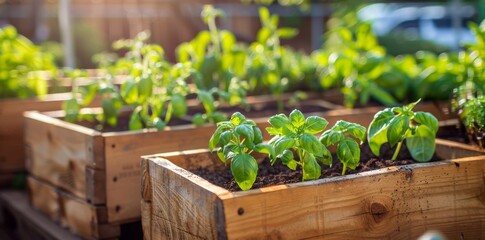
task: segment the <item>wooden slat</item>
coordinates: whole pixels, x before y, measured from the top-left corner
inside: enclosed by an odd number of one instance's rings
[[[186,149],[205,147],[210,136],[215,130],[215,126],[209,126],[201,128],[197,128],[192,126],[186,126],[171,130],[166,130],[162,132],[153,132],[122,134],[106,134],[105,137],[106,146],[111,146],[106,149],[107,203],[109,220],[115,222],[123,219],[140,218],[140,187],[141,175],[140,164],[140,156],[162,152],[167,152]]]
[[[45,214],[52,220],[69,229],[70,231],[87,239],[103,239],[116,238],[120,236],[120,224],[108,224],[106,208],[102,206],[96,206],[91,204],[54,187],[47,183],[29,176],[28,182],[30,198],[33,207]]]
[[[469,161],[459,161],[459,167],[452,163],[437,163],[410,166],[406,168],[390,168],[375,172],[375,175],[338,180],[330,182],[320,181],[276,190],[263,189],[261,194],[250,194],[239,197],[228,197],[224,204],[228,237],[252,239],[273,236],[282,236],[289,238],[301,238],[322,237],[326,239],[347,239],[351,238],[368,239],[416,239],[427,230],[432,229],[441,231],[450,239],[458,239],[463,233],[466,238],[476,238],[485,235],[485,208],[483,190],[484,186],[483,175],[485,161],[484,157]],[[244,215],[238,215],[238,209],[244,209]]]
[[[95,130],[84,129],[79,126],[72,124],[35,112],[27,112],[25,115],[25,143],[29,152],[27,161],[29,173],[38,178],[49,182],[84,199],[87,199],[86,174],[86,170],[87,166],[94,167],[99,167],[103,165],[97,164],[93,154],[102,151],[95,149],[100,145],[90,145],[98,140],[92,139],[100,136]],[[96,204],[104,200],[101,198],[93,198]]]
[[[142,223],[142,227],[144,235],[145,236],[143,236],[145,240],[150,240],[152,239],[151,234],[152,215],[151,206],[151,202],[146,202],[148,201],[141,200],[141,204],[142,220],[141,218]]]
[[[72,196],[64,192],[61,192],[60,197],[60,202],[62,207],[61,224],[68,227],[73,232],[87,238],[103,239],[110,238],[115,238],[120,236],[120,225],[114,224],[108,224],[107,221],[106,208],[102,207],[94,206],[82,200]]]
[[[201,154],[206,157],[217,157],[198,151],[187,152],[183,155],[147,156],[152,187],[150,236],[154,239],[196,237],[207,238],[224,237],[238,239],[251,239],[284,238],[292,239],[313,238],[339,239],[415,239],[431,228],[440,231],[450,239],[476,239],[485,235],[485,155],[468,146],[447,141],[437,140],[437,153],[444,157],[465,157],[460,159],[386,168],[357,174],[232,193],[215,186],[179,167],[188,164],[183,158],[193,158],[192,154]],[[214,208],[218,201],[222,201],[223,217]],[[213,232],[203,232],[205,228],[218,229],[217,235]],[[212,202],[212,207],[203,205],[206,200]],[[188,166],[193,168],[197,161],[192,161]],[[198,224],[188,224],[195,219]]]
[[[28,177],[27,182],[28,190],[29,192],[30,202],[34,208],[47,215],[50,219],[54,221],[59,222],[61,218],[61,209],[58,191],[53,187],[38,180],[32,177]]]
[[[81,238],[69,232],[65,229],[59,226],[45,216],[34,209],[29,205],[27,196],[24,192],[16,191],[2,191],[0,194],[0,205],[3,221],[2,225],[7,228],[8,232],[11,234],[12,239],[29,240],[80,240]]]
[[[152,184],[157,186],[152,191],[153,198],[151,203],[152,207],[152,228],[157,229],[162,232],[170,239],[204,238],[211,239],[218,239],[222,237],[218,232],[216,215],[219,202],[217,202],[217,194],[212,193],[197,185],[199,177],[191,176],[195,181],[186,181],[186,179],[178,174],[173,169],[179,168],[168,161],[162,162],[150,161],[150,173]],[[228,191],[221,188],[219,192],[223,193]],[[163,179],[155,178],[157,176],[166,176]],[[190,221],[193,224],[183,224]],[[170,210],[166,207],[170,206]],[[164,180],[171,179],[168,181]]]

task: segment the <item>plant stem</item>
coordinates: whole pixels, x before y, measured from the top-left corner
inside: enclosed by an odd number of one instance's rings
[[[347,166],[347,164],[343,164],[342,176],[345,175]]]
[[[277,95],[277,106],[278,112],[283,112],[284,108],[283,103],[282,95],[283,94],[279,93]]]
[[[402,141],[398,142],[398,144],[396,150],[393,155],[392,159],[393,161],[396,160],[397,157],[399,153],[402,146],[403,141]]]

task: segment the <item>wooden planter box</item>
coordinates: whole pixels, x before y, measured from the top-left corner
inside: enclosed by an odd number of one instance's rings
[[[149,154],[207,147],[208,140],[215,130],[215,126],[211,125],[196,127],[190,124],[170,127],[163,131],[148,130],[113,132],[101,132],[79,125],[66,122],[61,119],[65,116],[62,111],[40,113],[36,112],[25,112],[25,143],[27,166],[30,176],[42,184],[48,184],[55,189],[55,196],[59,195],[60,191],[73,197],[84,203],[88,208],[99,207],[106,209],[104,219],[110,223],[124,222],[140,219],[140,156]],[[331,116],[344,114],[355,117],[360,114],[369,118],[379,109],[372,108],[363,110],[331,110],[324,114]],[[251,105],[263,105],[264,101],[268,101],[268,97],[260,98],[251,97]],[[48,199],[44,197],[42,201],[60,205],[65,204],[54,197]],[[321,100],[316,102],[313,98],[312,104],[316,103],[322,107],[337,106]],[[35,188],[29,186],[31,192],[34,205],[38,202]],[[261,118],[256,121],[266,127],[267,118]],[[47,211],[54,219],[58,219],[51,211]],[[55,209],[64,209],[64,207],[59,207]]]
[[[60,110],[64,101],[71,99],[71,93],[72,79],[68,78],[63,78],[56,81],[57,86],[52,84],[54,83],[49,82],[49,92],[64,91],[64,93],[49,94],[41,98],[19,99],[0,99],[0,175],[11,174],[16,172],[25,171],[25,155],[23,135],[23,112],[28,111],[38,111],[42,112]],[[76,80],[77,85],[84,85],[96,81],[97,77],[103,74],[102,70],[88,69],[88,73],[90,77]],[[117,76],[115,80],[116,85],[124,81],[124,76]],[[90,106],[99,106],[100,101],[96,99]],[[46,72],[46,78],[49,79],[52,77]]]
[[[72,229],[81,229],[75,225],[93,226],[99,223],[120,223],[139,220],[141,216],[140,207],[141,193],[140,182],[141,177],[140,162],[140,156],[151,154],[201,148],[207,148],[210,137],[215,130],[215,126],[209,125],[197,128],[192,125],[183,125],[169,128],[163,131],[147,130],[103,133],[95,130],[61,120],[63,111],[45,113],[31,112],[25,113],[25,127],[28,170],[32,180],[28,182],[32,202],[35,207],[48,214],[55,220],[59,220],[64,216],[76,214],[74,209],[66,206],[66,202],[61,200],[67,195],[81,204],[92,213],[92,218],[84,218],[86,222],[72,221],[68,225]],[[325,117],[332,124],[339,120],[344,120],[358,122],[364,125],[368,125],[376,112],[382,109],[381,107],[357,109],[341,109],[311,114]],[[421,110],[431,112],[440,118],[444,118],[434,104],[421,104]],[[51,194],[37,194],[39,185],[47,185],[52,188]],[[267,118],[254,118],[255,122],[263,129],[268,126]],[[97,231],[95,227],[86,231],[89,235]],[[41,184],[32,184],[33,181]]]
[[[186,170],[201,167],[213,166],[222,164],[215,153],[210,153],[206,150],[196,150],[143,157],[142,167],[143,176],[142,181],[142,222],[145,239],[190,239],[194,238],[209,239],[305,239],[309,238],[332,239],[416,239],[428,230],[439,230],[449,239],[478,239],[485,236],[485,154],[470,146],[437,139],[436,155],[449,160],[392,167],[356,174],[238,192],[230,192],[223,188],[216,186]]]

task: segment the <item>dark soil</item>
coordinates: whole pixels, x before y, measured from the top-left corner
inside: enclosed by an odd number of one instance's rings
[[[371,153],[369,146],[365,142],[361,148],[361,157],[360,164],[355,170],[347,169],[346,174],[352,174],[394,166],[406,165],[416,163],[411,157],[404,143],[397,160],[391,161],[394,149],[390,149],[388,144],[384,144],[381,148],[381,152],[382,158],[378,158]],[[255,189],[270,186],[293,183],[300,182],[302,178],[302,172],[299,166],[295,172],[289,169],[278,161],[275,165],[271,166],[269,159],[265,159],[259,166],[258,175],[253,187]],[[214,184],[222,187],[231,191],[241,191],[234,180],[228,166],[213,172],[203,168],[191,170],[194,173]],[[342,169],[342,165],[337,159],[335,155],[332,167],[321,165],[321,178],[341,176]],[[435,155],[431,161],[440,161]]]
[[[259,103],[251,106],[251,108],[245,109],[241,107],[230,107],[224,106],[217,110],[224,112],[227,116],[229,118],[231,114],[238,111],[245,115],[246,117],[251,119],[261,117],[269,117],[273,115],[278,114],[276,102],[271,102],[267,103]],[[96,121],[95,122],[83,121],[76,124],[103,132],[112,132],[129,131],[129,123],[130,111],[125,111],[118,118],[118,124],[114,127],[107,124],[103,125]],[[320,105],[318,100],[309,100],[294,104],[285,103],[283,113],[288,115],[293,109],[298,109],[304,113],[324,112],[330,110],[330,109],[324,106]],[[181,119],[174,117],[171,119],[168,126],[175,126],[188,124],[192,124],[191,117],[196,113],[204,113],[202,106],[199,108],[188,108],[188,116]]]

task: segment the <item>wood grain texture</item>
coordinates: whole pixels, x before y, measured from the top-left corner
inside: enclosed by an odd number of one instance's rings
[[[39,111],[43,112],[48,111],[60,110],[64,101],[71,98],[71,93],[59,93],[57,94],[50,94],[40,98],[36,98],[20,100],[21,99],[4,99],[0,100],[0,172],[11,172],[25,170],[24,136],[23,131],[24,126],[23,113],[27,111]],[[100,104],[100,100],[96,98],[90,106],[96,106]]]
[[[34,208],[47,215],[51,220],[59,222],[61,218],[61,209],[59,195],[58,191],[53,187],[38,180],[33,177],[28,177],[27,181],[27,185],[29,194],[30,202]]]
[[[25,143],[30,152],[27,160],[29,173],[38,178],[49,182],[55,186],[70,192],[83,199],[87,199],[86,174],[86,170],[87,166],[93,166],[95,161],[93,151],[95,145],[89,144],[96,141],[92,139],[99,136],[98,132],[59,120],[37,112],[27,112],[25,115]]]
[[[142,225],[143,233],[147,233],[143,235],[144,240],[150,240],[152,239],[151,234],[151,226],[152,222],[151,215],[152,217],[151,210],[151,202],[148,202],[144,200],[141,200],[141,207],[142,217],[141,221]]]
[[[60,225],[68,229],[73,233],[87,239],[107,239],[119,237],[121,233],[120,228],[120,224],[109,224],[107,221],[107,212],[105,207],[93,205],[66,192],[52,186],[48,183],[29,176],[28,183],[30,201],[33,207],[41,212]]]
[[[187,164],[180,155],[172,158],[168,155],[147,157],[150,174],[150,183],[152,187],[150,239],[188,238],[273,239],[416,239],[428,230],[439,230],[449,239],[478,239],[485,235],[485,154],[465,145],[442,140],[437,140],[437,154],[443,157],[452,156],[462,158],[436,162],[386,168],[378,170],[344,176],[270,187],[241,192],[230,192],[215,186],[183,169]],[[193,158],[190,154],[200,154],[214,158],[216,163],[216,156],[194,151],[185,157]],[[188,166],[193,167],[198,163],[195,161]],[[212,233],[202,229],[213,229]],[[192,224],[194,217],[198,224]]]

